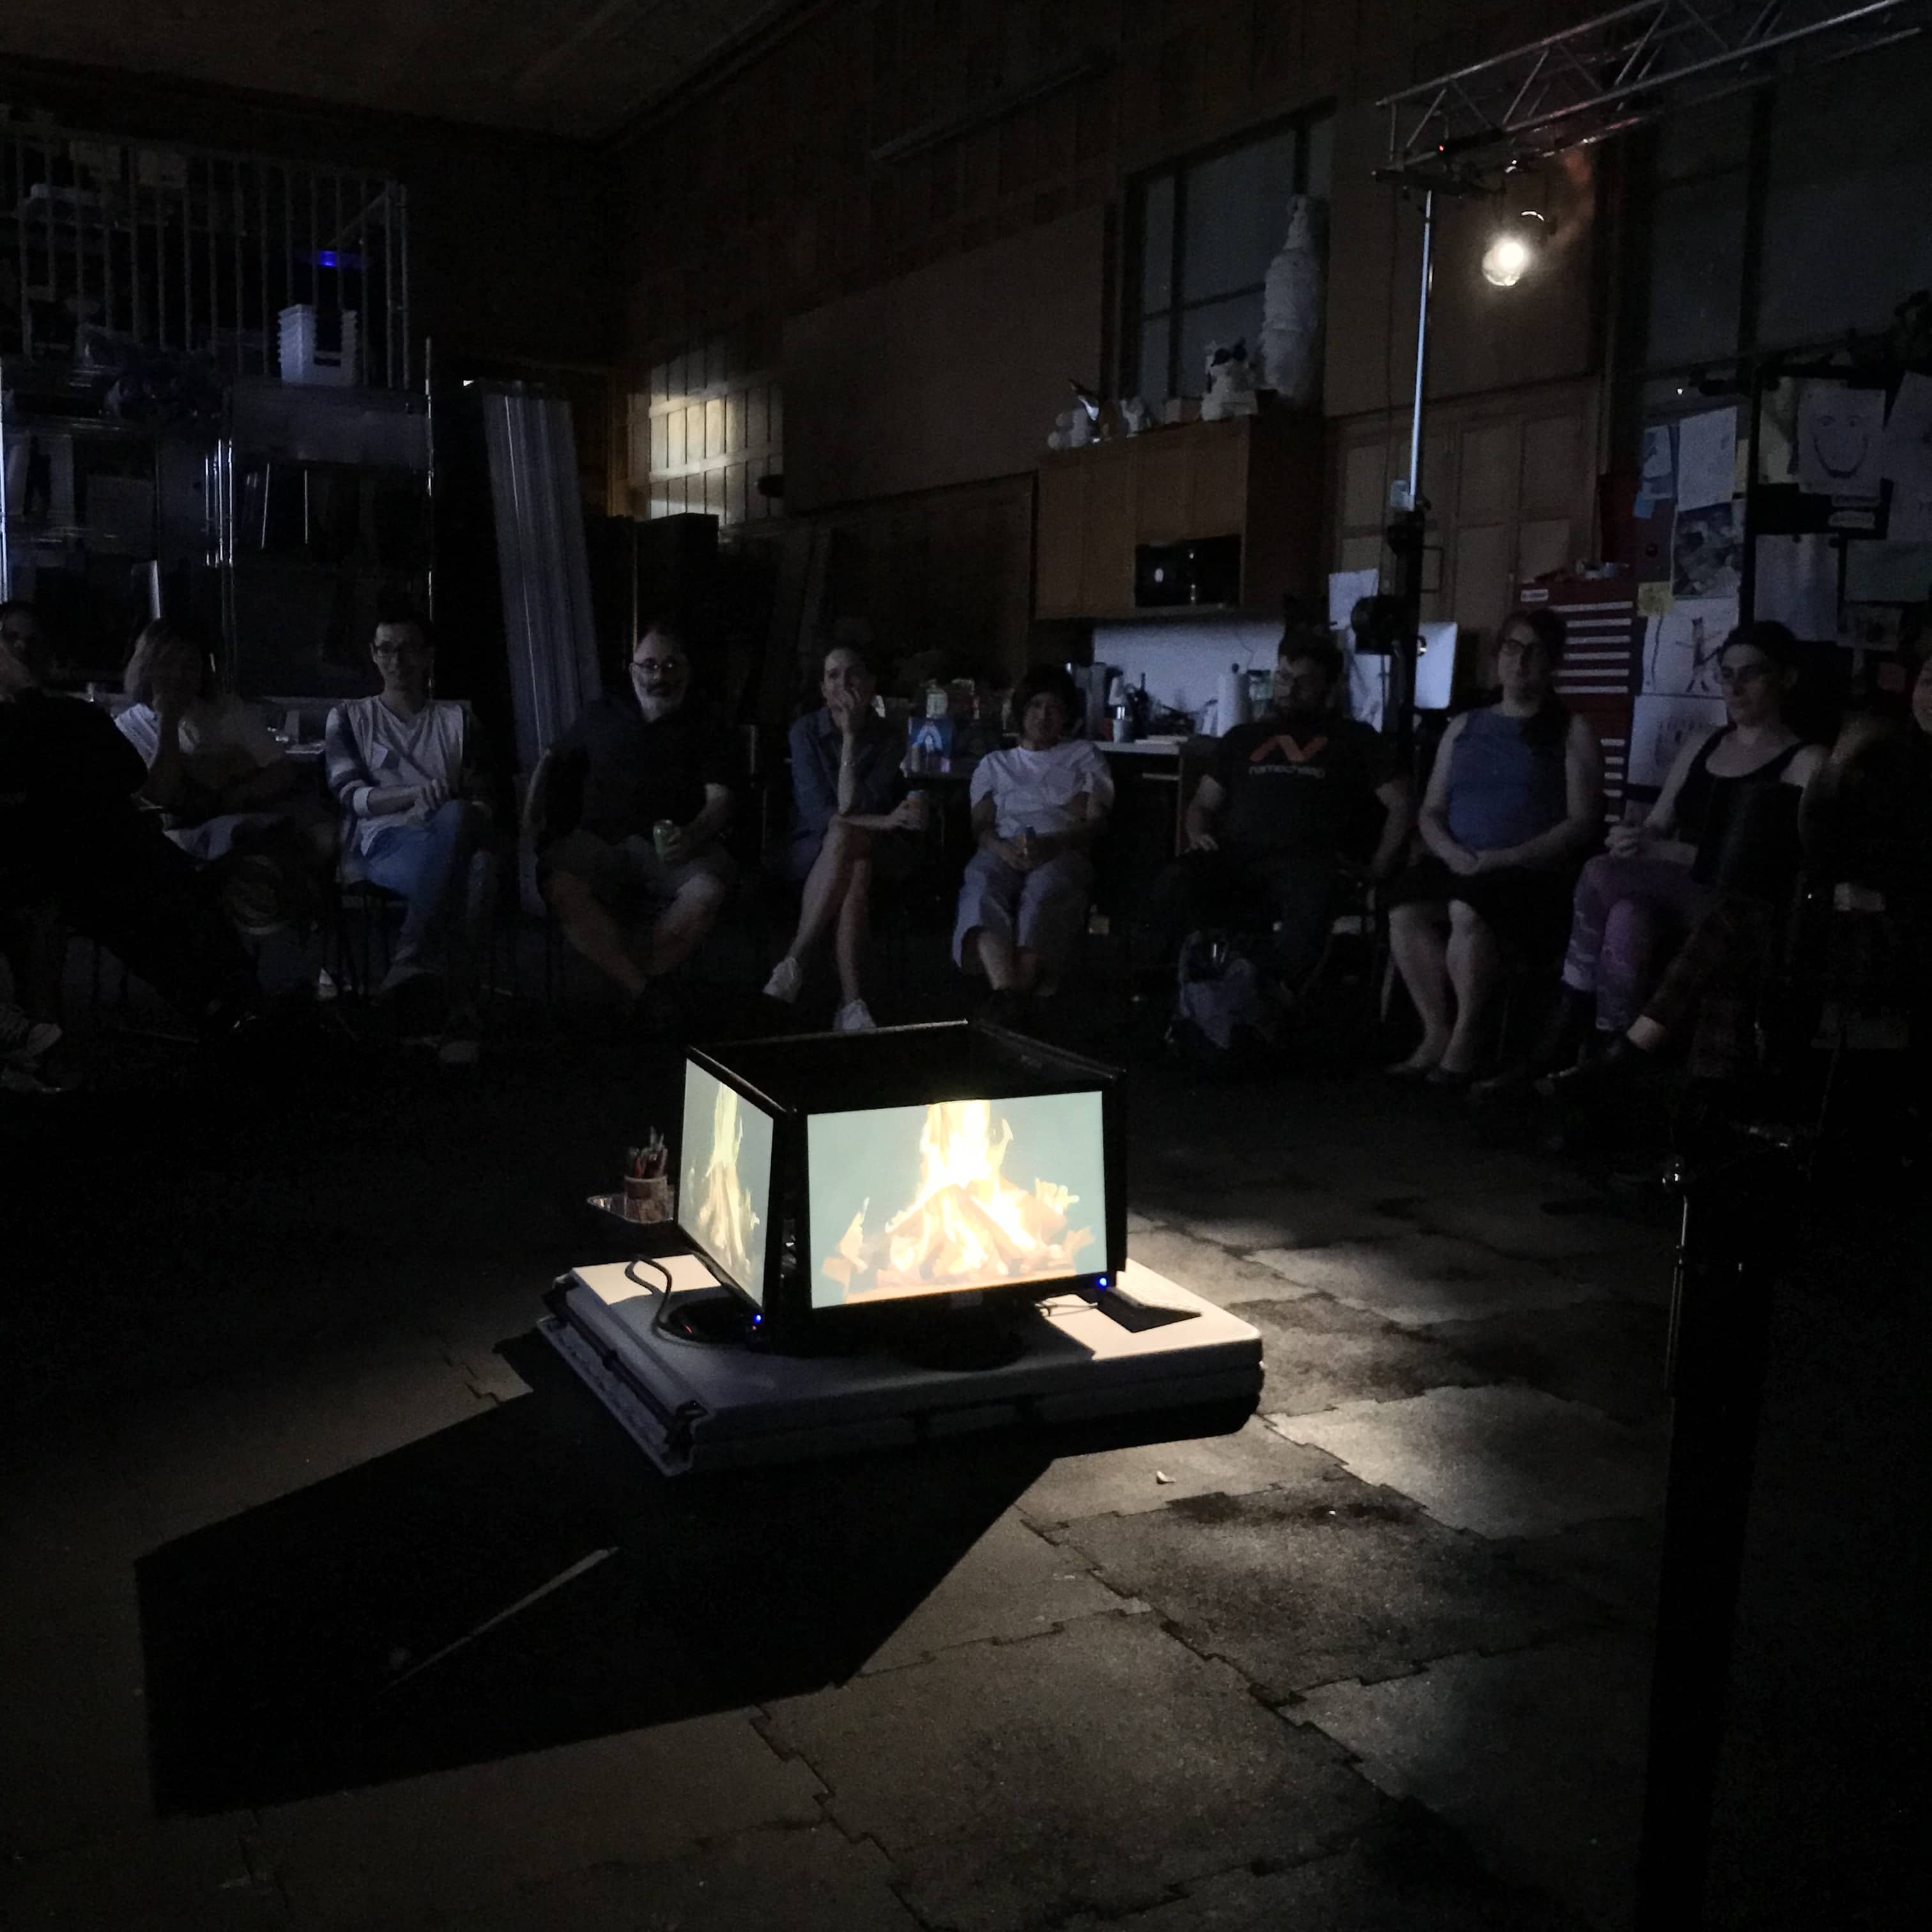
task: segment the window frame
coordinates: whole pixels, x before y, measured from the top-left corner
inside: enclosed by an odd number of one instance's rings
[[[1191,300],[1183,300],[1187,226],[1186,178],[1190,172],[1223,157],[1292,133],[1296,136],[1292,193],[1307,193],[1312,131],[1320,122],[1336,118],[1336,101],[1326,98],[1136,172],[1126,181],[1124,196],[1126,232],[1119,312],[1122,320],[1117,393],[1123,396],[1138,394],[1144,334],[1148,323],[1165,321],[1169,328],[1164,392],[1154,403],[1181,395],[1180,357],[1183,316],[1190,312],[1264,291],[1264,280]],[[1154,187],[1162,180],[1172,181],[1173,196],[1165,308],[1149,310],[1142,306],[1147,262],[1147,200]]]

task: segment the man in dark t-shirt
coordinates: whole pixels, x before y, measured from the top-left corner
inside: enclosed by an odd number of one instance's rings
[[[687,703],[691,665],[683,638],[674,626],[660,620],[640,636],[630,661],[630,693],[596,700],[545,758],[532,785],[532,824],[537,837],[539,884],[570,942],[638,1000],[694,950],[713,924],[728,895],[734,868],[719,840],[732,811],[730,743],[706,713]]]
[[[1155,884],[1153,922],[1172,944],[1188,930],[1204,926],[1274,928],[1275,966],[1288,986],[1298,985],[1318,962],[1333,914],[1336,883],[1346,866],[1365,866],[1372,878],[1385,878],[1400,860],[1414,820],[1411,795],[1384,738],[1338,710],[1343,666],[1340,651],[1325,635],[1290,630],[1279,647],[1273,703],[1266,716],[1232,729],[1218,740],[1212,771],[1201,779],[1184,814],[1186,854]]]

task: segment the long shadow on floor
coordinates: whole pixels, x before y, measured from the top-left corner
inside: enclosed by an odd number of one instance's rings
[[[1067,1448],[1101,1446],[1100,1436],[1022,1438],[665,1482],[537,1342],[506,1349],[537,1390],[302,1491],[162,1546],[137,1563],[154,1802],[162,1815],[255,1807],[746,1706],[822,1687],[851,1676],[1052,1460]],[[1185,1432],[1238,1425],[1232,1417],[1190,1419]]]

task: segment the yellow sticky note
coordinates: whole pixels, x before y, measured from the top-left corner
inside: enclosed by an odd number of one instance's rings
[[[1674,607],[1674,595],[1670,582],[1660,580],[1640,584],[1637,587],[1636,602],[1639,613],[1647,616],[1657,616],[1668,614]]]

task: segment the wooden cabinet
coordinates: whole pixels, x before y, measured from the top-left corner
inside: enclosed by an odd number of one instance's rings
[[[1162,428],[1045,457],[1038,476],[1035,615],[1043,619],[1108,619],[1199,614],[1199,605],[1139,610],[1134,603],[1136,548],[1233,536],[1242,540],[1240,592],[1233,608],[1273,616],[1286,592],[1319,599],[1322,425],[1318,418],[1270,409],[1254,417]]]

